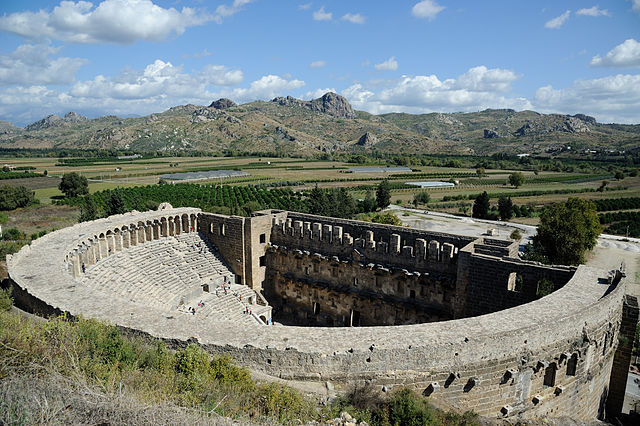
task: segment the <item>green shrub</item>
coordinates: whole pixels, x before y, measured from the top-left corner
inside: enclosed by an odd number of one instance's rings
[[[553,292],[555,288],[555,286],[553,282],[545,278],[542,279],[537,282],[537,288],[536,295],[539,297],[543,297]]]
[[[522,236],[519,230],[517,229],[510,234],[510,239],[514,240],[515,241],[519,240],[523,237]]]
[[[0,212],[0,224],[3,224],[7,222],[8,220],[8,215],[5,213]]]
[[[290,387],[276,383],[262,384],[258,389],[258,396],[260,403],[264,410],[263,414],[272,417],[282,423],[291,423],[297,420],[305,421],[313,417],[313,410],[309,403],[305,401],[301,394]]]
[[[5,241],[9,241],[20,240],[24,239],[24,235],[22,232],[15,228],[8,228],[3,231],[3,233],[2,237]]]
[[[408,388],[404,388],[395,393],[389,405],[388,419],[391,425],[414,426],[418,426],[434,424],[436,420],[433,411],[424,398],[420,397]]]
[[[0,289],[0,312],[10,310],[13,304],[13,299],[11,296],[11,290],[10,288],[8,289]]]

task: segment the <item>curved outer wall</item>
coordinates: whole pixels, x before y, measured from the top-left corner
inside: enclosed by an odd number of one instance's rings
[[[268,327],[240,327],[234,323],[208,324],[187,316],[177,321],[172,315],[114,296],[108,291],[88,290],[72,276],[76,269],[69,256],[91,237],[134,224],[157,226],[157,233],[146,234],[159,238],[171,233],[161,226],[170,217],[189,216],[202,233],[206,215],[195,209],[175,209],[167,211],[125,214],[78,225],[48,234],[6,259],[10,277],[19,298],[36,310],[93,317],[179,344],[195,340],[212,353],[230,353],[242,364],[271,375],[288,379],[343,381],[369,380],[377,384],[412,386],[428,395],[434,402],[491,416],[511,416],[519,413],[527,418],[545,415],[568,415],[577,419],[592,419],[603,414],[623,313],[624,281],[607,283],[605,271],[581,266],[562,288],[537,301],[481,316],[444,322],[414,325],[346,328]],[[120,250],[127,250],[121,242]]]

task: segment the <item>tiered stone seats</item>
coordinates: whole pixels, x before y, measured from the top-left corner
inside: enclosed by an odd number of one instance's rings
[[[220,287],[204,294],[202,300],[193,302],[187,306],[179,308],[179,311],[199,317],[219,321],[223,321],[242,322],[248,324],[258,324],[262,323],[254,316],[247,313],[247,309],[255,313],[262,312],[261,306],[255,304],[256,293],[246,286],[233,284],[229,286],[226,292]],[[195,309],[195,315],[189,311],[190,307]],[[249,303],[250,299],[254,301],[253,305]],[[204,306],[198,306],[200,302],[204,303]]]
[[[136,302],[163,308],[177,306],[180,301],[206,283],[211,290],[224,281],[230,281],[233,275],[213,246],[210,245],[196,233],[188,233],[172,237],[162,238],[131,247],[106,258],[87,269],[82,281],[85,285],[112,292]]]

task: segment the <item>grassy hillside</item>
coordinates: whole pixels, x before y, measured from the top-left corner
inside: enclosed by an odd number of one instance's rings
[[[572,150],[631,150],[640,148],[640,125],[599,124],[591,117],[579,115],[573,117],[555,114],[541,114],[533,111],[489,110],[472,113],[390,114],[374,115],[359,111],[347,116],[341,116],[339,110],[322,112],[307,107],[305,103],[294,100],[288,103],[256,101],[222,110],[192,105],[177,106],[164,112],[143,117],[123,119],[111,116],[88,120],[73,113],[63,117],[46,118],[23,129],[12,127],[0,135],[0,148],[90,148],[171,152],[200,150],[214,152],[229,150],[240,152],[268,152],[280,155],[309,155],[327,152],[366,152],[372,150],[395,153],[445,153],[449,154],[542,153],[549,150],[558,151],[569,145]],[[361,147],[356,142],[367,132],[376,139],[371,143]],[[344,98],[337,97],[349,107]]]

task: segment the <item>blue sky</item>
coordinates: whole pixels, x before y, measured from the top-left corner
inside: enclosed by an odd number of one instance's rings
[[[23,126],[48,114],[75,111],[92,117],[109,114],[125,116],[144,115],[187,103],[202,105],[224,96],[239,103],[288,95],[311,100],[329,90],[345,95],[355,108],[375,113],[405,112],[409,113],[475,111],[491,108],[533,109],[540,112],[583,113],[595,116],[601,122],[640,123],[640,0],[596,1],[448,1],[444,0],[406,1],[171,0],[13,1],[0,0],[0,118]]]

